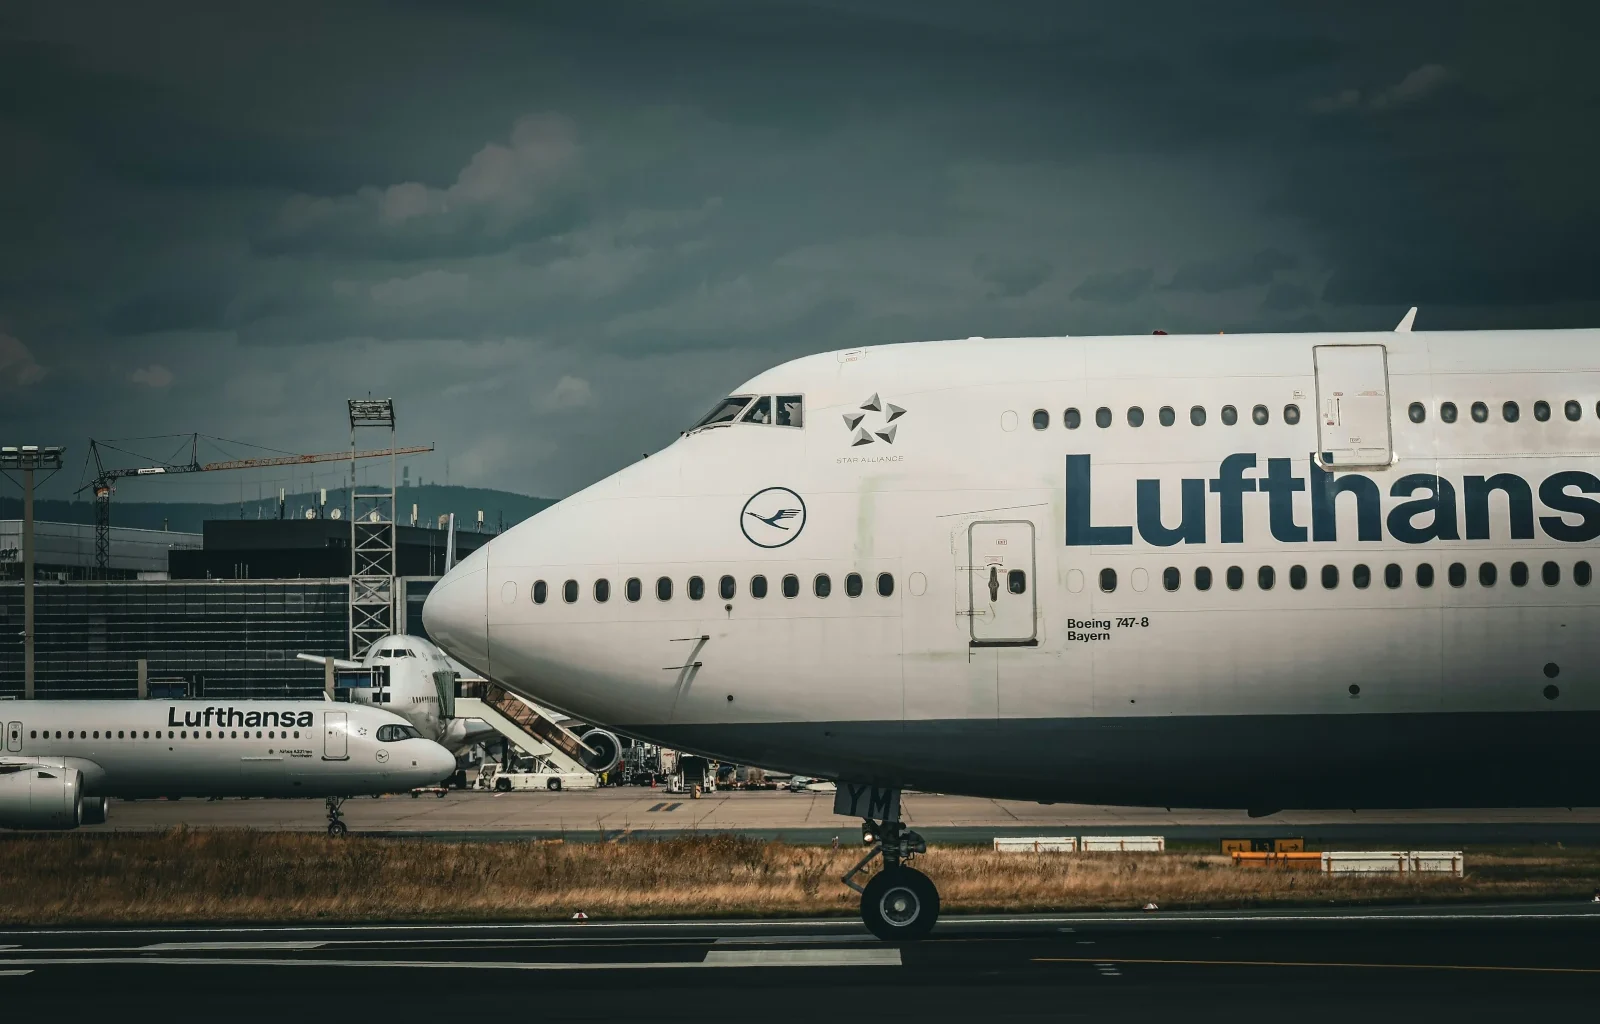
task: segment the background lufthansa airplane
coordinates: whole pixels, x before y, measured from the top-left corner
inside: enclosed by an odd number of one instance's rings
[[[472,553],[437,586],[424,609],[428,630],[452,656],[574,715],[679,748],[842,782],[836,809],[874,819],[887,867],[867,886],[862,913],[879,934],[921,935],[937,913],[937,892],[905,862],[922,844],[898,822],[901,787],[1001,797],[1134,805],[1276,808],[1576,805],[1600,799],[1600,773],[1589,750],[1600,719],[1594,539],[1600,535],[1600,336],[1595,330],[1409,333],[1410,316],[1397,334],[973,339],[828,352],[787,363],[748,381],[677,442],[552,507]]]

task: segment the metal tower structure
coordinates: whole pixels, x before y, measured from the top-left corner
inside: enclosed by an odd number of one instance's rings
[[[361,658],[374,642],[396,631],[396,472],[395,423],[393,399],[353,399],[348,401],[351,436],[350,456],[351,462],[350,510],[352,567],[349,592],[349,658]],[[357,478],[357,433],[361,431],[387,430],[389,435],[390,473],[387,489],[359,486]]]

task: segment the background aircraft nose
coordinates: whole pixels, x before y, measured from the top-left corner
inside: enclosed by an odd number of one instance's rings
[[[486,675],[489,671],[486,615],[487,559],[484,549],[480,549],[445,575],[428,595],[423,607],[423,621],[430,638],[451,656]]]

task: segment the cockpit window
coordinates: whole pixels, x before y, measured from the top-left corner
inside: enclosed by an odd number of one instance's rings
[[[768,424],[772,422],[771,403],[771,396],[763,396],[756,399],[742,418],[744,422],[760,424]]]
[[[751,396],[736,396],[725,398],[691,429],[696,430],[715,425],[731,423],[737,418],[739,414],[750,402]]]
[[[777,411],[776,422],[778,426],[800,427],[804,426],[803,405],[803,397],[798,395],[781,395],[776,398]]]
[[[421,734],[417,729],[408,725],[390,724],[379,727],[376,733],[376,739],[380,742],[393,742],[413,738],[420,738]]]

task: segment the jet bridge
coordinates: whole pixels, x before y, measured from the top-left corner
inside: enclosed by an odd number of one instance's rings
[[[547,760],[556,771],[594,774],[584,758],[593,757],[584,741],[560,724],[553,713],[493,683],[482,688],[483,697],[458,696],[455,700],[457,715],[467,718],[480,718],[527,755]]]

